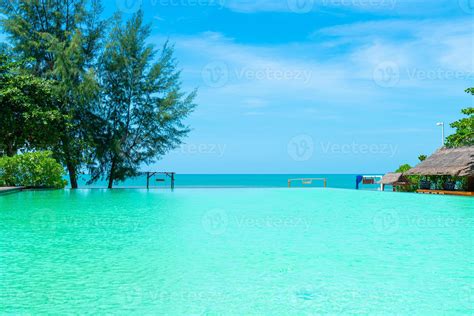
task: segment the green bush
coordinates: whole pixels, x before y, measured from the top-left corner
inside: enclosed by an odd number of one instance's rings
[[[21,154],[10,157],[0,157],[0,186],[21,186],[41,188],[63,188],[67,185],[67,181],[62,178],[65,174],[63,167],[52,157],[52,153],[48,151]]]

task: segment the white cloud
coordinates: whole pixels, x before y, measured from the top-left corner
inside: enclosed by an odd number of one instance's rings
[[[317,39],[303,43],[291,43],[284,45],[250,45],[240,44],[222,34],[209,32],[196,36],[178,36],[170,39],[176,42],[177,53],[185,60],[185,72],[200,86],[200,93],[217,102],[220,96],[231,96],[231,102],[237,101],[245,107],[256,100],[265,99],[268,105],[274,105],[276,98],[318,102],[329,104],[343,104],[349,101],[364,104],[391,94],[394,89],[388,91],[374,81],[374,73],[380,65],[388,63],[394,64],[398,69],[399,81],[391,88],[427,87],[429,82],[429,88],[442,87],[439,93],[459,84],[456,80],[465,80],[472,71],[472,34],[470,20],[459,20],[448,22],[406,20],[408,21],[390,20],[337,26],[316,31]],[[224,74],[225,78],[215,86],[206,85],[205,76],[211,76],[214,70],[217,79]],[[348,40],[359,37],[348,46]],[[452,71],[461,72],[457,76]],[[344,51],[339,50],[344,45]]]

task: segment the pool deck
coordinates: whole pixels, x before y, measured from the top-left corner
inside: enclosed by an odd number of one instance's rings
[[[0,187],[0,194],[8,193],[19,192],[23,190],[25,188],[23,187]]]
[[[469,196],[474,197],[474,192],[453,191],[439,190],[423,190],[419,189],[421,190],[417,190],[417,193],[426,194],[449,195],[462,196]]]

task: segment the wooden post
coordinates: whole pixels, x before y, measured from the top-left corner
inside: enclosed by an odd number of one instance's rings
[[[324,182],[324,188],[328,187],[327,186],[327,180],[325,177]]]
[[[147,189],[149,189],[149,181],[150,177],[149,174],[151,173],[147,172],[146,175],[147,173]]]
[[[291,180],[288,180],[288,188],[291,188]]]
[[[171,174],[171,188],[173,191],[174,187],[174,182],[175,180],[174,175],[176,174],[172,173]]]

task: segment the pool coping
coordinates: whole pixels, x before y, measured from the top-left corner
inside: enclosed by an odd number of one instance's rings
[[[19,192],[20,192],[26,187],[0,187],[0,195],[5,194],[9,194]]]

